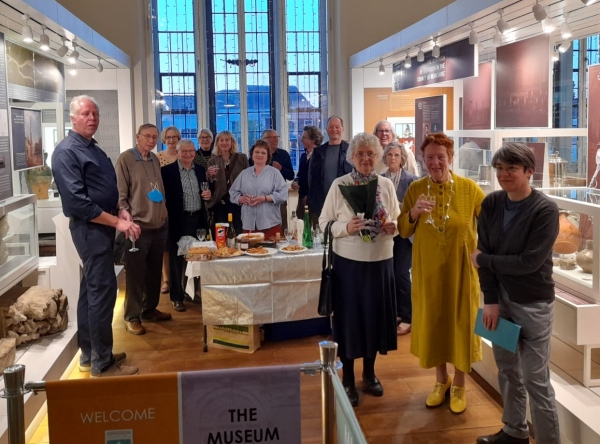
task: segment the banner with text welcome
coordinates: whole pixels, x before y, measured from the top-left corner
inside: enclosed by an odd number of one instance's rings
[[[301,444],[300,409],[300,366],[285,366],[205,371],[91,380],[90,379],[47,382],[49,442],[67,444],[84,442],[92,444],[200,444],[252,443],[261,442]]]
[[[478,56],[477,45],[470,45],[467,38],[440,48],[440,57],[433,57],[432,51],[424,53],[424,62],[418,62],[414,56],[412,60],[411,68],[404,67],[403,62],[398,62],[393,64],[392,75],[392,88],[394,92],[443,82],[453,80],[476,76],[478,75]]]

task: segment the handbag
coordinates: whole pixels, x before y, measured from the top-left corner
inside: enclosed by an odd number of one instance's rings
[[[333,221],[329,221],[325,230],[324,237],[325,247],[323,252],[322,267],[322,271],[318,307],[318,314],[322,316],[331,316],[333,311],[332,302],[333,295],[332,294],[333,266],[332,260],[333,258],[332,246],[333,240],[331,229]]]

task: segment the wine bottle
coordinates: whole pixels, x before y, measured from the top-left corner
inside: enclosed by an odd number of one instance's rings
[[[227,228],[226,239],[226,243],[228,247],[235,247],[236,237],[235,228],[234,230],[233,221],[233,217],[231,213],[228,214],[228,219],[229,227]]]
[[[292,214],[291,219],[289,225],[289,229],[292,230],[292,240],[297,242],[298,240],[298,231],[297,233],[298,227],[298,219],[296,215],[296,211],[292,211]]]
[[[312,226],[310,219],[310,216],[308,206],[305,206],[304,221],[303,233],[302,238],[302,244],[304,247],[311,248],[313,247]]]

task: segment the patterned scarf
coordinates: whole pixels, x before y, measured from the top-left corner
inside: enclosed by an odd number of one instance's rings
[[[382,226],[389,218],[389,214],[387,208],[382,203],[380,193],[381,195],[381,190],[379,182],[377,186],[375,205],[373,213],[373,216],[361,232],[362,233],[366,232],[371,242],[375,242],[375,238],[381,233],[383,233]],[[374,170],[368,175],[364,175],[354,169],[350,174],[353,181],[354,185],[365,185],[373,180],[378,180],[378,175]]]

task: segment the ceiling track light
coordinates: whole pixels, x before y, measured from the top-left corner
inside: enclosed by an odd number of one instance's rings
[[[422,50],[422,43],[419,47],[419,50],[417,54],[417,61],[419,62],[423,62],[424,60],[424,52]]]
[[[493,37],[493,44],[496,48],[502,46],[503,42],[502,39],[502,35],[500,32],[498,28],[496,28],[496,32]]]
[[[569,40],[565,40],[567,41],[563,41],[558,47],[558,51],[561,53],[563,53],[567,52],[571,45],[571,41]]]
[[[556,47],[554,47],[552,55],[552,61],[554,62],[558,62],[559,60],[559,52]]]
[[[568,39],[572,36],[572,32],[569,24],[568,21],[569,14],[565,11],[563,14],[564,21],[560,26],[561,35],[563,39]]]
[[[541,22],[543,32],[549,34],[553,32],[555,28],[555,27],[550,17],[548,17]]]
[[[479,43],[479,38],[477,33],[474,29],[474,24],[475,23],[471,22],[470,27],[469,40],[469,44],[474,45]]]
[[[384,75],[385,73],[385,66],[383,65],[383,61],[384,60],[380,59],[379,71],[379,75]]]
[[[410,68],[412,65],[412,61],[410,56],[408,52],[405,58],[404,63],[405,68]]]
[[[435,59],[436,58],[440,56],[440,46],[438,46],[437,41],[437,37],[434,37],[433,39],[434,45],[432,49],[432,55]]]
[[[22,28],[22,32],[21,33],[24,41],[29,43],[33,41],[33,33],[31,28],[28,23],[29,17],[28,15],[23,15],[22,17],[25,22]]]
[[[103,65],[101,63],[101,59],[98,55],[98,64],[96,66],[96,71],[99,73],[103,72]]]
[[[69,49],[66,45],[66,39],[65,37],[61,37],[62,45],[58,48],[57,53],[58,56],[60,57],[64,57],[67,53]]]
[[[596,2],[596,0],[581,0],[584,5],[587,6],[588,6]]]
[[[532,11],[535,19],[539,22],[547,18],[547,13],[543,6],[539,4],[538,0],[536,0],[536,4],[532,7]]]
[[[69,56],[69,61],[72,65],[75,64],[79,57],[79,53],[77,50],[77,43],[73,41],[72,43],[73,45],[73,51]]]
[[[48,51],[50,48],[50,42],[49,37],[46,33],[45,35],[46,28],[45,24],[42,27],[42,33],[40,37],[40,48],[44,51]]]
[[[501,16],[497,22],[497,27],[499,31],[502,35],[504,35],[510,31],[511,29],[507,22],[503,19],[503,13],[504,13],[503,9],[499,9],[497,13]]]
[[[77,73],[76,63],[72,63],[70,67],[70,68],[69,72],[71,76],[75,76]]]

